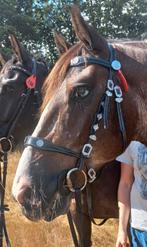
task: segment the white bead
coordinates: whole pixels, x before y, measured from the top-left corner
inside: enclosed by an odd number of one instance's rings
[[[112,91],[111,93],[108,89],[106,92],[106,95],[109,97],[113,96],[112,95]]]
[[[91,140],[96,141],[96,139],[97,139],[95,135],[90,135],[89,137]]]
[[[93,128],[96,132],[97,128],[98,130],[99,128],[98,124],[94,124],[96,125],[93,125]]]
[[[115,98],[115,100],[117,103],[121,103],[123,100],[123,98]]]
[[[102,118],[102,113],[98,114],[97,115],[98,120],[101,120]]]

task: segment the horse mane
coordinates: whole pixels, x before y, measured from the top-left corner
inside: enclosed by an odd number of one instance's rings
[[[73,46],[59,58],[44,83],[43,88],[43,102],[41,108],[41,112],[43,111],[47,104],[49,100],[55,92],[59,87],[64,79],[66,73],[69,67],[69,66],[71,59],[80,54],[82,46],[82,45],[81,41]]]

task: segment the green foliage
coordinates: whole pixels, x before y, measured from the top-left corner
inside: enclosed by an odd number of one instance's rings
[[[145,0],[110,0],[98,0],[94,1],[86,1],[85,4],[85,10],[86,14],[89,18],[91,24],[95,26],[103,36],[113,38],[130,38],[134,39],[136,38],[140,39],[141,38],[141,34],[147,31],[147,1]]]
[[[76,40],[72,28],[68,7],[71,4],[76,1],[68,0],[4,0],[6,1],[0,0],[0,41],[2,48],[6,53],[10,53],[10,45],[8,39],[9,33],[15,33],[22,43],[37,56],[42,56],[52,63],[57,59],[57,53],[53,36],[53,30],[59,31],[72,43]],[[75,2],[79,4],[83,14],[89,23],[95,26],[102,35],[108,38],[125,38],[140,39],[143,33],[147,32],[147,15],[146,11],[147,7],[147,0],[84,0],[80,0]]]

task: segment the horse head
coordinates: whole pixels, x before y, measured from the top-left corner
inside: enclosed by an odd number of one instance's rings
[[[146,69],[144,65],[144,50],[121,44],[108,45],[107,41],[97,33],[95,29],[87,24],[81,15],[77,6],[73,5],[71,12],[73,27],[80,42],[69,48],[58,39],[60,51],[64,51],[48,77],[44,88],[46,91],[42,107],[42,114],[37,126],[33,133],[32,137],[28,137],[25,144],[26,146],[19,163],[13,185],[13,194],[17,201],[22,205],[24,213],[28,218],[34,220],[43,218],[49,221],[61,214],[67,212],[73,192],[83,190],[88,180],[93,179],[96,171],[106,163],[112,160],[123,151],[124,147],[128,145],[131,140],[136,139],[146,142],[142,130],[143,124],[142,119],[147,117],[145,109],[146,105],[145,99],[146,89],[145,85],[147,77]],[[139,89],[136,88],[138,83]]]
[[[16,144],[21,143],[27,133],[31,133],[34,127],[37,122],[37,118],[36,114],[39,109],[41,98],[41,90],[44,80],[48,73],[46,65],[43,63],[35,60],[24,48],[17,39],[14,35],[10,35],[10,40],[11,44],[14,54],[6,63],[3,63],[3,67],[0,74],[0,116],[1,114],[0,123],[0,138],[14,136]]]

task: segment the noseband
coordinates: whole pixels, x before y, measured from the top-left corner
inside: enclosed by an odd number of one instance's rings
[[[83,190],[88,182],[93,182],[96,177],[96,171],[92,168],[89,169],[86,176],[84,165],[86,159],[89,158],[93,149],[93,143],[97,140],[96,133],[99,128],[99,124],[103,119],[104,125],[103,124],[105,130],[109,127],[108,118],[110,99],[114,94],[116,106],[119,126],[122,137],[123,143],[123,149],[125,149],[127,141],[126,132],[123,116],[121,108],[121,104],[123,100],[123,95],[121,85],[126,93],[128,89],[127,82],[121,71],[121,65],[119,61],[115,59],[115,50],[110,44],[109,47],[110,56],[109,61],[100,58],[96,58],[95,56],[88,57],[78,56],[71,60],[70,67],[76,67],[94,64],[102,66],[109,70],[109,77],[106,85],[106,89],[99,103],[91,125],[87,143],[83,147],[80,153],[74,151],[62,146],[56,145],[42,138],[29,136],[25,140],[25,146],[31,146],[38,149],[48,151],[60,153],[77,158],[76,168],[70,169],[67,174],[66,177],[67,186],[70,191],[74,192]],[[73,187],[73,183],[70,175],[77,172],[80,172],[84,178],[84,183],[80,187],[76,188]]]

